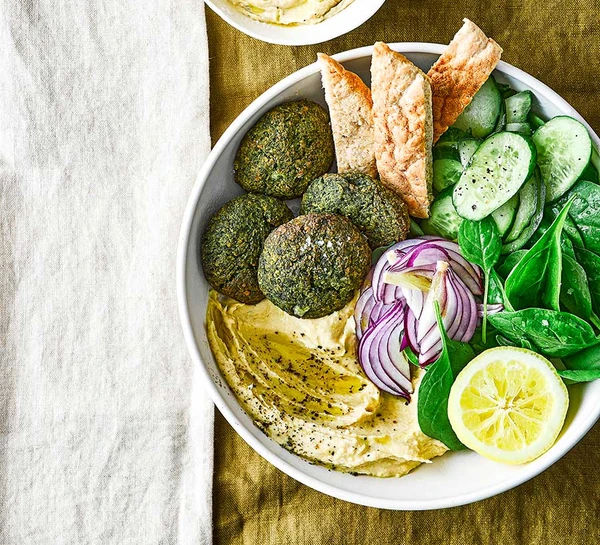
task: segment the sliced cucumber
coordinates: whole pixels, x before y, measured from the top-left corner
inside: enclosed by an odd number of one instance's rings
[[[496,82],[498,88],[500,92],[503,99],[505,99],[517,93],[517,91],[516,91],[509,86],[511,85]]]
[[[559,116],[550,120],[536,131],[533,136],[538,155],[538,162],[543,180],[546,186],[546,202],[552,202],[559,198],[570,189],[579,178],[590,160],[592,151],[591,140],[587,130],[579,121],[567,116]]]
[[[539,178],[534,170],[534,175],[523,185],[519,192],[519,208],[516,213],[515,220],[509,233],[505,238],[505,242],[510,242],[516,240],[529,223],[538,205],[538,193],[540,185]]]
[[[590,161],[597,171],[600,172],[600,155],[597,150],[595,146],[592,146],[592,152]]]
[[[539,175],[535,175],[533,178],[537,184],[536,206],[534,212],[525,228],[521,232],[518,238],[503,245],[502,250],[502,254],[509,254],[524,247],[531,238],[538,228],[544,216],[544,209],[546,188]]]
[[[454,127],[450,127],[440,138],[436,144],[436,148],[440,149],[444,148],[448,148],[457,149],[458,143],[463,140],[471,138],[468,134],[463,131],[459,129]]]
[[[471,158],[481,143],[480,140],[471,139],[467,139],[462,141],[458,145],[458,149],[460,161],[463,167],[466,167],[470,161]]]
[[[462,163],[453,159],[448,158],[444,159],[436,159],[433,163],[433,188],[437,194],[447,188],[452,186],[458,182],[463,170]]]
[[[455,147],[449,146],[443,146],[439,147],[436,145],[433,149],[433,160],[446,159],[452,159],[460,162],[460,156],[456,145]]]
[[[507,124],[514,123],[523,123],[527,121],[527,118],[532,106],[532,95],[531,91],[521,91],[505,99],[506,114]]]
[[[510,199],[491,214],[498,228],[500,235],[504,236],[513,223],[519,204],[519,192]]]
[[[544,125],[545,121],[540,117],[532,112],[529,113],[528,119],[529,123],[534,130],[535,130]]]
[[[503,99],[501,102],[501,107],[499,115],[496,124],[492,133],[493,134],[504,131],[506,124],[506,113],[505,102]]]
[[[421,222],[422,229],[428,234],[438,234],[448,239],[455,240],[458,238],[458,232],[463,219],[457,213],[452,200],[452,190],[450,189],[441,193],[437,196],[432,205],[429,218]]]
[[[459,215],[464,218],[477,221],[487,216],[502,205],[517,193],[523,184],[530,176],[535,165],[536,152],[531,140],[515,133],[503,132],[493,135],[484,141],[478,148],[454,189],[453,196],[454,204]]]
[[[468,132],[477,138],[483,138],[489,135],[494,130],[501,108],[502,97],[500,92],[493,77],[491,75],[474,96],[471,102],[459,116],[453,126],[454,127]]]
[[[593,163],[593,154],[592,157],[584,170],[580,176],[579,180],[589,181],[597,184],[599,181],[599,175],[597,170]]]
[[[518,133],[526,136],[530,136],[532,132],[531,126],[526,122],[512,122],[506,124],[506,131]]]

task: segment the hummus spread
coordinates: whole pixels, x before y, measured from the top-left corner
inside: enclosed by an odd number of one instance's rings
[[[400,476],[447,450],[443,444],[423,434],[418,426],[416,394],[408,405],[405,400],[381,392],[364,375],[357,361],[353,316],[354,301],[338,312],[323,318],[310,320],[291,317],[265,299],[257,305],[245,305],[211,292],[207,310],[207,329],[210,346],[223,375],[244,409],[267,436],[298,455],[338,470],[383,477]],[[417,370],[413,379],[416,391],[422,373]]]
[[[318,23],[347,7],[354,0],[230,0],[240,11],[253,18],[262,22],[285,25],[306,24],[313,24]]]

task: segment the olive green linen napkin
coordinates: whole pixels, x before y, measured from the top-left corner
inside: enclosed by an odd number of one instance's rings
[[[359,544],[397,545],[407,543],[457,545],[496,544],[510,545],[553,544],[585,545],[600,542],[600,428],[599,424],[564,458],[540,476],[509,492],[472,505],[433,512],[393,512],[357,506],[320,494],[289,478],[252,451],[219,414],[215,424],[214,537],[216,544],[280,545]],[[351,33],[324,44],[296,48],[262,43],[237,32],[207,9],[211,79],[211,124],[213,142],[252,100],[286,75],[314,61],[318,50],[331,54],[382,40],[387,41],[417,41],[447,43],[467,16],[504,47],[503,59],[530,73],[557,91],[583,115],[596,131],[600,131],[600,23],[600,0],[490,3],[464,0],[388,0],[381,10],[368,22]]]

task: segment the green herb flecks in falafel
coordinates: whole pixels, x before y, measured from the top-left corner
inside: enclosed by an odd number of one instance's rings
[[[311,180],[327,172],[332,164],[334,156],[333,139],[327,111],[316,103],[306,100],[301,100],[282,104],[265,113],[243,138],[234,161],[235,181],[249,192],[265,194],[281,198],[293,198],[301,196]]]
[[[405,239],[409,229],[410,222],[406,206],[401,198],[395,193],[382,185],[381,182],[361,173],[346,173],[342,174],[326,174],[312,181],[302,199],[301,213],[333,213],[348,217],[356,227],[366,235],[372,248],[388,245]]]
[[[304,318],[319,318],[341,309],[350,301],[361,284],[370,267],[371,252],[366,240],[347,218],[331,214],[307,214],[294,219],[274,230],[265,241],[259,264],[258,279],[262,291],[271,302],[289,314]]]
[[[203,270],[209,284],[220,293],[244,303],[253,304],[262,300],[264,296],[259,287],[257,277],[258,264],[264,241],[267,236],[273,229],[291,219],[294,215],[283,202],[271,197],[261,195],[245,194],[228,202],[210,219],[201,241],[200,252]]]

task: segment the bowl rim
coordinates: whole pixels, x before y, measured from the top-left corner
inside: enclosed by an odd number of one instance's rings
[[[486,487],[470,493],[428,500],[386,499],[349,491],[323,482],[303,472],[272,452],[250,433],[238,417],[226,404],[208,372],[197,347],[192,328],[186,292],[186,266],[188,258],[188,248],[192,225],[201,192],[217,159],[233,136],[237,133],[253,114],[291,85],[319,71],[318,63],[313,63],[286,77],[263,93],[244,109],[225,131],[209,154],[200,170],[187,202],[181,226],[177,252],[176,281],[178,308],[186,344],[194,365],[199,366],[204,386],[220,412],[249,446],[265,459],[280,470],[300,482],[322,493],[353,503],[371,507],[395,510],[425,510],[446,508],[464,505],[491,497],[516,487],[541,473],[561,458],[579,442],[600,417],[600,402],[596,411],[589,414],[571,444],[567,443],[559,448],[555,447],[542,458],[530,462],[528,470],[499,484]],[[566,115],[570,115],[583,123],[588,130],[596,147],[600,147],[600,140],[591,127],[575,109],[554,91],[534,77],[501,60],[495,70],[515,78],[538,94],[543,95]],[[416,53],[441,54],[446,46],[442,44],[419,42],[389,43],[392,49],[405,54]],[[365,46],[332,55],[337,61],[344,62],[371,55],[374,46]]]
[[[340,11],[323,22],[335,21],[337,24],[328,24],[329,30],[321,34],[302,30],[313,29],[324,22],[308,25],[294,25],[287,27],[283,25],[275,25],[254,20],[242,12],[239,12],[244,23],[237,21],[220,5],[219,0],[204,0],[207,5],[220,17],[229,24],[241,32],[253,38],[272,44],[294,46],[311,45],[325,42],[343,35],[355,29],[367,21],[382,7],[386,0],[371,0],[367,2],[363,2],[364,6],[360,12],[360,16],[348,20],[346,25],[340,25],[338,17],[344,10]],[[274,28],[288,33],[289,37],[274,37],[270,31]],[[254,26],[262,30],[255,30]],[[351,4],[345,8],[350,8]]]

